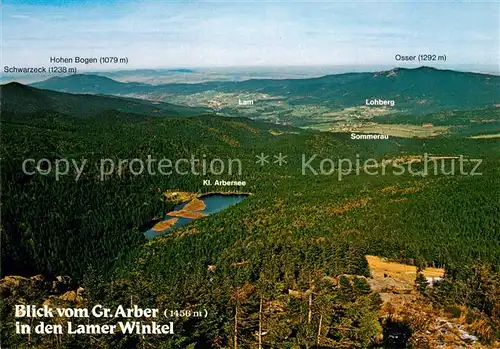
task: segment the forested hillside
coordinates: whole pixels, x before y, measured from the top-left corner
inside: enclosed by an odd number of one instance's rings
[[[482,342],[491,344],[499,335],[500,316],[497,299],[500,258],[500,145],[497,139],[470,139],[458,137],[427,139],[351,140],[348,134],[321,133],[238,118],[203,115],[191,117],[170,115],[166,108],[159,117],[143,111],[126,112],[129,101],[116,100],[117,106],[82,114],[75,113],[71,103],[52,103],[55,93],[17,85],[1,87],[15,90],[6,108],[2,97],[2,224],[2,275],[67,275],[86,291],[80,306],[129,304],[164,309],[207,310],[209,316],[177,319],[175,336],[118,335],[114,336],[35,336],[29,339],[34,347],[97,348],[156,347],[160,348],[257,347],[260,342],[264,348],[360,348],[383,346],[384,322],[377,317],[382,302],[366,281],[370,275],[365,255],[378,255],[412,264],[445,267],[447,275],[444,282],[425,295],[438,306],[461,305],[475,311],[488,331],[480,332]],[[170,189],[199,193],[218,191],[252,193],[241,203],[146,242],[143,228],[173,209],[175,203],[165,200],[163,193]],[[101,177],[98,165],[102,159],[145,159],[149,156],[159,159],[200,158],[240,159],[242,166],[241,174],[134,175],[130,170]],[[401,160],[404,169],[425,153],[446,159],[461,155],[467,159],[482,159],[477,176],[433,174],[437,165],[431,163],[428,175],[394,174],[395,160]],[[28,347],[28,337],[12,335],[14,322],[12,305],[21,297],[31,304],[42,304],[52,291],[27,285],[16,292],[3,290],[1,342],[6,347]],[[389,159],[385,174],[352,173],[339,179],[338,174],[322,175],[303,170],[303,155],[307,159],[316,154],[310,165],[319,170],[320,159]],[[25,158],[47,158],[54,167],[58,159],[87,160],[88,164],[77,181],[72,170],[66,176],[24,174],[21,169]],[[246,187],[203,187],[203,179],[245,180]],[[57,100],[87,102],[89,97],[57,93]],[[256,162],[256,155],[269,154],[271,163],[263,166]],[[273,156],[282,153],[288,157],[282,166],[272,163]],[[468,161],[463,169],[470,173],[476,162]],[[423,170],[424,163],[416,161],[413,168]]]
[[[56,77],[40,82],[32,84],[33,87],[76,93],[110,94],[123,95],[132,94],[157,96],[186,95],[207,92],[232,93],[263,93],[271,96],[284,98],[292,105],[318,105],[340,109],[364,104],[365,99],[378,98],[395,101],[397,107],[418,114],[454,109],[462,110],[489,107],[497,103],[500,90],[500,76],[443,70],[427,67],[421,67],[414,69],[396,68],[390,71],[371,73],[347,73],[307,79],[255,79],[239,82],[211,82],[191,84],[177,84],[150,85],[139,83],[121,83],[105,77],[89,75],[75,75],[64,77]]]
[[[114,110],[156,116],[162,115],[179,116],[193,116],[204,112],[208,112],[208,109],[202,108],[192,108],[160,102],[154,103],[138,99],[124,98],[109,96],[83,95],[77,95],[37,89],[17,83],[11,83],[0,86],[0,95],[2,98],[1,113],[16,114],[31,113],[40,111],[49,112],[56,112],[73,117],[79,116],[84,117],[94,115],[109,110]]]

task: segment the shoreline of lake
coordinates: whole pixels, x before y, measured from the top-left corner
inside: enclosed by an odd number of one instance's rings
[[[164,217],[151,228],[144,232],[144,235],[148,240],[163,234],[173,229],[190,223],[197,219],[208,216],[223,210],[233,205],[237,204],[246,198],[252,195],[251,193],[223,192],[210,192],[208,193],[201,193],[192,199],[177,204],[172,211],[168,212]],[[184,192],[177,192],[181,195],[184,195]],[[191,192],[189,197],[193,197]],[[173,221],[174,216],[177,220]]]

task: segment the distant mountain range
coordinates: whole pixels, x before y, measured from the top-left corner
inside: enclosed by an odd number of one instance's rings
[[[30,113],[45,110],[55,111],[62,114],[80,117],[95,115],[110,110],[115,110],[153,116],[193,116],[208,112],[210,109],[202,108],[193,108],[160,102],[152,102],[144,100],[111,96],[93,95],[86,94],[84,95],[65,93],[35,88],[17,83],[8,83],[10,84],[0,85],[1,107],[1,112],[8,112],[12,114],[19,114]],[[95,82],[102,78],[91,76],[91,79]],[[103,78],[106,81],[110,79]]]
[[[261,93],[286,98],[289,104],[316,104],[336,108],[342,108],[363,105],[366,99],[377,98],[387,100],[394,100],[397,108],[402,108],[415,113],[422,113],[446,110],[460,110],[481,108],[500,103],[500,77],[495,75],[461,72],[424,67],[414,69],[398,68],[388,71],[373,73],[348,73],[324,76],[319,78],[297,79],[254,79],[237,82],[209,82],[192,84],[182,83],[155,85],[133,82],[123,83],[102,76],[88,75],[75,75],[64,77],[55,77],[30,85],[34,87],[72,93],[87,93],[92,94],[157,96],[173,94],[182,95],[212,91],[224,93]]]

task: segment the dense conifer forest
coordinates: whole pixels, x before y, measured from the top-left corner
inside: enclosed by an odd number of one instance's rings
[[[133,335],[95,336],[13,336],[13,306],[21,298],[28,304],[42,304],[53,292],[41,286],[26,286],[13,293],[3,290],[1,342],[7,348],[39,347],[82,348],[206,348],[362,348],[384,346],[380,339],[384,329],[378,317],[382,299],[366,283],[370,274],[365,255],[377,255],[411,264],[446,268],[446,277],[438,286],[421,291],[428,300],[440,306],[465,305],[493,329],[480,338],[486,343],[498,339],[500,319],[499,281],[500,249],[500,145],[497,139],[472,139],[456,136],[427,139],[351,140],[348,134],[323,133],[238,118],[228,118],[212,115],[186,116],[124,112],[113,108],[77,116],[60,108],[41,109],[37,101],[34,108],[2,109],[1,128],[2,233],[2,276],[17,275],[28,277],[41,274],[48,279],[61,275],[71,276],[72,285],[86,290],[82,306],[131,304],[168,309],[206,310],[209,316],[175,319],[176,335],[148,336]],[[337,174],[327,175],[302,174],[302,157],[317,156],[310,166],[319,170],[321,159],[403,159],[403,168],[409,167],[406,159],[426,154],[439,157],[460,156],[482,160],[477,176],[433,174],[436,164],[432,164],[428,175],[393,175],[393,161],[387,167],[386,175],[347,174],[339,181]],[[162,194],[170,189],[198,193],[227,191],[253,194],[240,203],[214,215],[204,217],[148,242],[143,235],[145,229],[176,206]],[[102,159],[145,159],[149,156],[159,159],[200,158],[240,159],[242,166],[241,174],[223,175],[136,175],[128,170],[101,178],[98,165]],[[24,174],[21,169],[25,158],[48,158],[52,167],[60,159],[87,160],[85,170],[76,181],[73,170],[66,176]],[[215,188],[203,186],[203,179],[245,180],[246,187]],[[262,166],[255,161],[260,153],[271,155],[286,154],[287,164]],[[35,89],[15,86],[19,102],[27,101]],[[464,168],[470,172],[474,166],[470,161]],[[413,168],[424,169],[420,161]],[[85,106],[87,96],[78,101]]]

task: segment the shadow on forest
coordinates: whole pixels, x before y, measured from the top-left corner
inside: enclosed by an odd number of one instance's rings
[[[412,334],[411,330],[405,323],[395,321],[389,318],[383,325],[383,348],[405,348],[407,345],[407,343]]]

